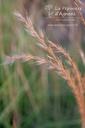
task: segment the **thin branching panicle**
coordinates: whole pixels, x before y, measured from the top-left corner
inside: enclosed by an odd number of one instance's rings
[[[74,4],[78,9],[78,11],[77,11],[79,15],[83,25],[85,28],[85,21],[81,12],[79,8],[78,2],[79,4],[80,2],[80,6],[81,4],[84,9],[85,7],[85,5],[79,0],[73,0]]]

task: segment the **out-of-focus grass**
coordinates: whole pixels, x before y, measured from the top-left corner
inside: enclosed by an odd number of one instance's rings
[[[75,99],[70,89],[65,81],[60,78],[54,73],[50,71],[48,72],[45,68],[44,66],[37,67],[31,62],[22,63],[18,61],[16,62],[12,66],[6,65],[0,65],[0,128],[13,128],[15,124],[17,127],[15,128],[76,128],[80,127],[81,124],[80,117]],[[43,52],[41,53],[38,48],[38,47],[33,44],[37,41],[35,38],[31,37],[25,32],[22,24],[16,20],[16,19],[12,13],[13,11],[18,9],[18,10],[22,11],[22,3],[24,3],[20,0],[15,1],[13,0],[1,0],[0,3],[0,56],[0,63],[2,63],[2,59],[3,59],[5,55],[10,55],[19,52],[25,52],[25,53],[29,51],[36,55],[41,54],[43,55]],[[14,125],[13,123],[14,120]]]

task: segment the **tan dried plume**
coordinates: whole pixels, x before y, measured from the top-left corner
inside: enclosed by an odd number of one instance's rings
[[[6,56],[5,61],[4,63],[7,64],[11,64],[15,62],[16,60],[20,59],[21,61],[25,61],[34,60],[35,62],[35,64],[39,65],[44,64],[48,67],[47,68],[54,71],[64,79],[68,82],[68,84],[71,88],[78,104],[79,110],[81,115],[82,123],[82,128],[85,128],[85,107],[84,90],[85,86],[83,82],[81,77],[81,73],[79,71],[77,66],[71,58],[69,54],[59,45],[55,44],[49,40],[48,39],[43,33],[42,30],[39,30],[39,33],[36,32],[33,26],[31,19],[26,16],[26,18],[24,18],[21,14],[16,11],[15,10],[14,15],[16,15],[18,19],[24,23],[26,31],[32,36],[33,36],[38,39],[39,43],[37,43],[37,45],[46,51],[47,51],[48,55],[47,53],[47,58],[43,58],[29,54],[22,53],[14,55],[10,57]],[[71,70],[63,65],[62,61],[59,58],[55,53],[55,51],[62,53],[65,57],[67,62],[68,62],[68,66],[69,64],[71,68]],[[76,4],[75,0],[74,1]],[[45,41],[46,38],[46,43]],[[83,23],[83,20],[82,21]]]

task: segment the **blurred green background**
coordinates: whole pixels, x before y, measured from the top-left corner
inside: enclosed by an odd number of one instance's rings
[[[71,90],[66,81],[59,77],[58,75],[51,71],[46,70],[45,66],[39,66],[39,67],[33,64],[33,62],[29,62],[23,63],[19,61],[17,61],[11,66],[9,65],[0,65],[0,128],[80,128],[81,126],[81,120],[79,112],[75,98]],[[35,55],[39,55],[44,56],[43,51],[39,50],[39,48],[34,44],[38,41],[37,40],[29,35],[25,32],[22,23],[20,23],[12,13],[14,10],[18,10],[22,13],[24,12],[23,7],[25,0],[0,0],[0,63],[2,64],[5,55],[10,55],[15,54],[20,52],[24,52],[26,53],[30,52]],[[74,54],[74,57],[77,62],[79,66],[79,68],[84,74],[85,68],[81,60],[79,60],[78,55],[75,49],[71,44],[68,49],[69,49],[70,53]]]

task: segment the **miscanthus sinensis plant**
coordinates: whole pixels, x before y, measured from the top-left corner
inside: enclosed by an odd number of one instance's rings
[[[18,54],[10,56],[11,57],[6,57],[5,62],[3,63],[7,64],[11,64],[15,62],[16,60],[20,60],[24,62],[27,61],[33,60],[37,65],[42,65],[42,64],[46,65],[47,69],[52,70],[59,75],[64,79],[65,79],[72,90],[73,93],[77,102],[79,109],[81,117],[82,123],[82,128],[85,128],[85,96],[84,98],[85,90],[85,81],[83,80],[76,64],[71,58],[69,54],[70,53],[67,53],[65,49],[61,46],[52,42],[44,35],[42,30],[39,30],[37,34],[36,30],[34,28],[33,24],[30,18],[31,17],[25,16],[27,17],[22,16],[19,12],[15,11],[14,14],[25,26],[25,30],[32,36],[33,36],[38,39],[38,43],[36,43],[39,47],[46,51],[46,58],[42,58],[39,56],[35,56],[30,53],[29,54],[23,53]],[[59,57],[56,53],[61,53],[64,57],[65,55],[65,59],[68,65],[68,66],[63,65],[63,64]],[[82,15],[80,11],[78,11],[79,15],[84,26],[85,24],[85,22]],[[74,3],[77,8],[78,6],[77,2],[78,2],[83,6],[85,7],[80,1],[73,0]],[[67,67],[70,66],[70,68]]]

